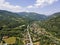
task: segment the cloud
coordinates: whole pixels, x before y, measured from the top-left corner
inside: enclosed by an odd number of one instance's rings
[[[8,2],[7,2],[4,0],[0,0],[0,9],[5,10],[11,11],[14,12],[21,12],[26,11],[24,12],[29,12],[30,9],[32,9],[43,7],[47,5],[50,5],[59,0],[37,0],[34,2],[36,3],[25,7],[24,7],[17,5],[13,5]],[[32,10],[32,11],[33,11],[34,10]]]
[[[8,2],[5,2],[5,0],[0,0],[0,9],[5,10],[11,11],[14,12],[22,12],[23,11],[23,7],[16,5],[17,6],[12,5]]]
[[[33,8],[33,7],[34,6],[31,5],[27,6],[28,9]]]
[[[28,9],[33,8],[39,8],[49,5],[54,4],[52,3],[59,1],[57,0],[36,0],[35,3],[35,4],[27,6]]]
[[[33,5],[36,7],[42,7],[43,5],[43,7],[47,5],[54,4],[52,3],[59,1],[57,0],[36,0],[35,4]]]

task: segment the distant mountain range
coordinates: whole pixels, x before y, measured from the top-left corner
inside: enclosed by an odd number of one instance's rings
[[[25,12],[15,13],[3,10],[0,10],[0,15],[7,16],[5,17],[9,16],[17,18],[24,18],[25,19],[37,21],[38,19],[38,21],[41,20],[45,20],[49,18],[55,17],[60,15],[60,12],[55,13],[49,16],[43,15],[45,14],[40,14],[32,12]]]
[[[48,17],[45,15],[32,12],[21,12],[17,14],[24,18],[31,20],[36,20],[34,21],[40,20],[44,20]]]
[[[37,21],[38,20],[44,20],[48,17],[42,14],[35,13],[31,12],[30,13],[26,12],[15,13],[3,10],[0,10],[0,15],[7,16],[5,17],[9,16],[17,18],[17,17],[20,18],[24,18],[25,19]]]

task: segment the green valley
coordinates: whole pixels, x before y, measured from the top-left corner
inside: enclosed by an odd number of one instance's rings
[[[33,45],[60,45],[60,13],[56,13],[50,16],[46,16],[42,14],[39,14],[31,12],[29,13],[25,12],[15,13],[3,10],[0,10],[0,43],[4,42],[3,43],[3,44],[7,43],[7,45],[26,45],[26,41],[27,42],[29,43],[28,39],[29,41],[29,38],[31,38],[31,39],[33,43]],[[28,26],[29,24],[29,28]],[[29,34],[28,32],[29,30]],[[30,34],[30,37],[29,36]]]

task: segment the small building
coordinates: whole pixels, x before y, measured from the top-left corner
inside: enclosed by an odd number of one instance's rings
[[[7,36],[3,36],[3,39],[7,39],[9,37]]]
[[[6,43],[2,44],[5,45],[9,45]]]
[[[3,41],[2,42],[1,40],[0,45],[6,45],[8,44]]]

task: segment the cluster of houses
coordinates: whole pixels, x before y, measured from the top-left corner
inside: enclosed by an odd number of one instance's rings
[[[12,45],[16,43],[16,37],[12,37],[4,36],[0,39],[0,45]],[[40,42],[36,42],[34,43],[32,44],[34,45],[40,45]],[[23,41],[25,42],[24,44],[26,45],[26,42],[29,42],[28,40]],[[27,45],[29,45],[28,43]],[[15,40],[12,40],[13,39]]]

